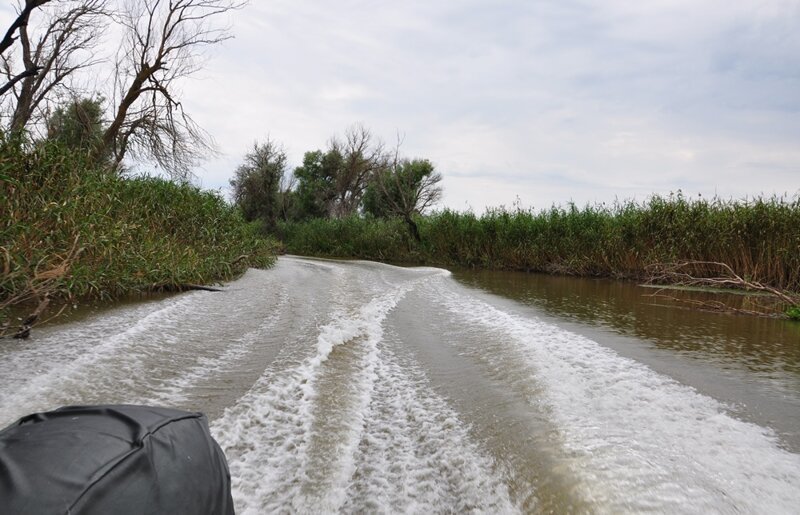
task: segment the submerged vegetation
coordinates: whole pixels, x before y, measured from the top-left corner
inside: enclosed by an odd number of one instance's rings
[[[644,203],[628,202],[608,206],[556,207],[541,212],[495,209],[480,216],[447,210],[416,218],[421,240],[410,239],[400,219],[378,219],[360,216],[283,224],[281,230],[288,252],[331,257],[350,257],[412,263],[419,263],[637,279],[647,279],[651,265],[684,261],[723,262],[749,280],[792,291],[800,291],[800,199],[762,198],[745,201],[690,199],[678,194],[666,197],[654,196]],[[702,275],[705,271],[697,267],[693,272]]]

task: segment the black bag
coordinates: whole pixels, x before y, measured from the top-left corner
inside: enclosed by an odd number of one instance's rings
[[[124,405],[67,407],[48,412],[28,415],[0,432],[0,514],[116,514],[212,514],[226,515],[234,513],[230,489],[230,475],[224,454],[210,434],[205,416],[201,413],[192,413],[166,408]]]

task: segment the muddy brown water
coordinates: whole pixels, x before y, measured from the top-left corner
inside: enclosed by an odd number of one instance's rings
[[[271,271],[252,270],[219,293],[195,292],[113,306],[38,329],[30,340],[0,345],[0,423],[7,424],[24,414],[68,404],[125,402],[159,404],[207,412],[213,433],[229,457],[236,507],[239,513],[322,512],[639,513],[793,513],[800,504],[798,326],[781,321],[694,312],[642,298],[643,290],[627,283],[521,274],[396,267],[368,262],[341,262],[282,257]]]

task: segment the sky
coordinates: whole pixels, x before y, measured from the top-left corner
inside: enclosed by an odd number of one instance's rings
[[[613,202],[681,191],[687,196],[743,198],[759,195],[799,195],[800,187],[800,0],[731,1],[711,0],[589,1],[575,0],[327,1],[307,0],[255,0],[228,18],[234,38],[206,52],[204,69],[182,86],[186,109],[215,139],[220,152],[195,171],[202,187],[223,189],[252,143],[269,138],[284,145],[292,165],[299,165],[305,151],[325,148],[331,137],[361,123],[391,146],[401,136],[401,155],[431,159],[443,176],[444,197],[439,207],[482,212],[488,207],[549,208],[552,204]]]

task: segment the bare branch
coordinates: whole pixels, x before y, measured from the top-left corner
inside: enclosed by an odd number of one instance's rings
[[[762,283],[744,278],[738,274],[726,263],[710,261],[694,261],[690,260],[676,263],[660,263],[648,267],[650,276],[648,280],[649,284],[666,284],[682,286],[735,289],[763,294],[789,306],[800,305],[800,296]],[[683,302],[694,303],[699,307],[723,311],[740,312],[747,311],[733,308],[725,304],[714,301],[689,301],[672,297],[666,297]],[[649,296],[664,297],[661,289]],[[752,311],[747,314],[764,314],[766,313]]]
[[[177,93],[176,82],[197,70],[196,60],[202,48],[222,42],[230,37],[225,28],[212,25],[215,17],[242,7],[244,2],[229,0],[151,0],[137,1],[127,0],[120,16],[120,22],[126,30],[126,35],[115,64],[116,73],[114,98],[116,106],[111,123],[103,136],[100,152],[112,152],[118,164],[129,154],[138,157],[152,159],[177,179],[187,178],[191,167],[197,159],[213,151],[213,141],[185,112]]]
[[[36,75],[41,69],[41,67],[34,67],[34,69],[26,70],[17,75],[13,77],[4,85],[0,89],[0,96],[1,96],[14,87],[16,83],[29,77]]]
[[[27,23],[19,27],[20,52],[18,57],[22,62],[24,78],[10,85],[16,100],[11,111],[9,127],[10,131],[19,131],[31,126],[36,126],[45,118],[42,109],[58,91],[65,92],[74,97],[79,94],[66,83],[75,73],[96,63],[93,50],[105,30],[102,18],[109,16],[108,4],[111,0],[77,0],[56,3],[53,10],[49,11],[38,39],[30,40]],[[10,75],[11,65],[10,60],[5,60],[6,75]]]
[[[15,40],[14,33],[21,28],[27,25],[31,12],[35,9],[47,3],[52,0],[26,0],[24,7],[15,20],[7,30],[2,40],[0,40],[0,54],[4,53],[7,49],[11,47]]]

